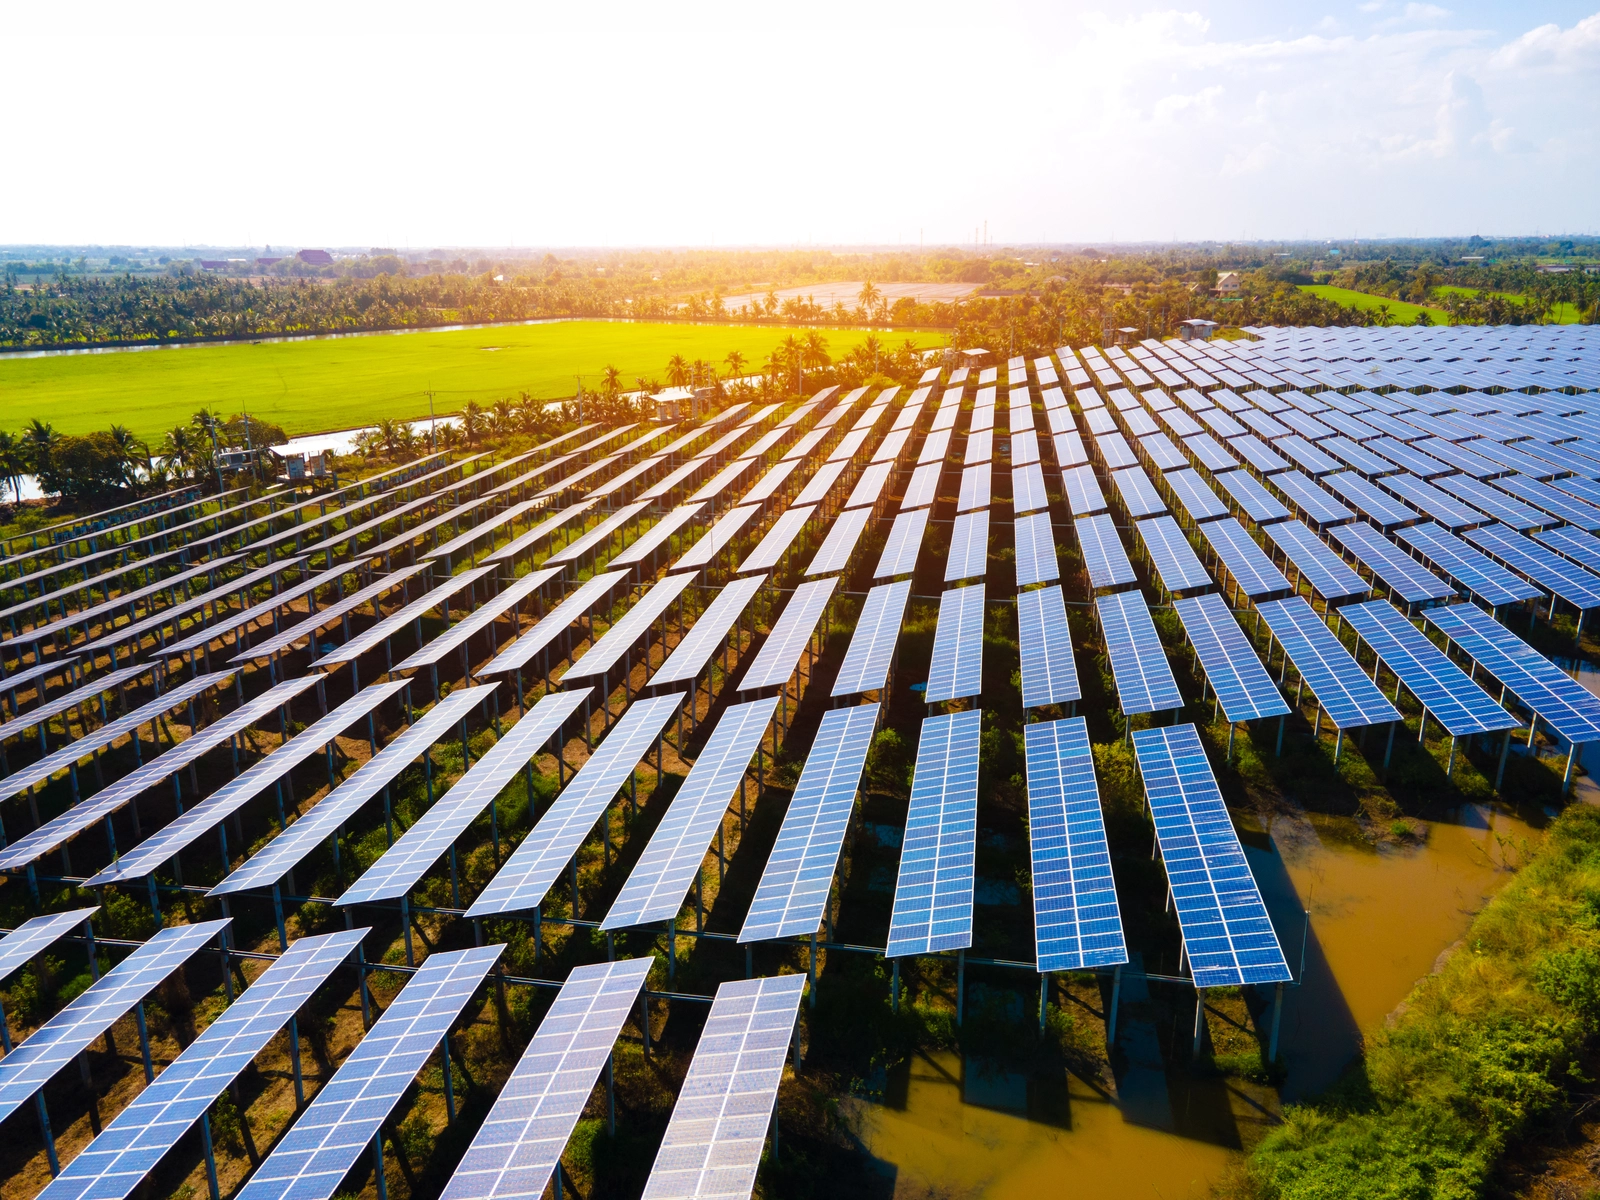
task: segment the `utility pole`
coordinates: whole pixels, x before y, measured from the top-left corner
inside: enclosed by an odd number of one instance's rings
[[[209,434],[213,444],[213,464],[216,475],[219,494],[224,490],[220,459],[220,450],[216,430],[215,418],[207,414],[204,423],[206,429]]]
[[[430,387],[425,393],[428,398],[430,413],[430,453],[437,453],[436,430],[436,421],[434,407],[434,392]]]

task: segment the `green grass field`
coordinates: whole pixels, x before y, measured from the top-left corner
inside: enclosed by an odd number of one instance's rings
[[[1385,304],[1395,324],[1413,324],[1418,313],[1425,313],[1433,324],[1448,324],[1448,314],[1440,309],[1418,305],[1389,298],[1328,285],[1299,285],[1301,290],[1344,306],[1364,311],[1376,312]]]
[[[433,389],[438,413],[455,411],[472,399],[484,404],[523,391],[542,398],[573,395],[577,375],[594,388],[605,365],[615,364],[630,389],[636,376],[666,382],[666,362],[675,354],[707,360],[726,373],[725,355],[738,349],[752,370],[787,336],[809,331],[775,327],[575,321],[464,330],[357,336],[288,342],[213,345],[24,358],[0,355],[0,429],[15,431],[35,416],[64,433],[84,433],[120,423],[153,440],[206,405],[226,415],[246,411],[296,434],[361,426],[385,417],[416,418],[428,416],[427,389]],[[908,336],[922,349],[945,344],[945,334],[898,330],[878,335],[886,346],[899,346]],[[869,336],[866,330],[824,330],[830,354],[837,357]]]
[[[1565,302],[1556,305],[1554,314],[1557,324],[1578,324],[1580,319],[1580,313],[1576,305]],[[1473,299],[1483,293],[1483,289],[1478,289],[1452,285],[1442,285],[1433,289],[1436,295],[1444,296],[1457,295]],[[1504,292],[1492,292],[1488,294],[1519,304],[1526,304],[1529,298],[1525,294]]]

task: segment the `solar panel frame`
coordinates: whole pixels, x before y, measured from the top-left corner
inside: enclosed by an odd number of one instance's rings
[[[1483,481],[1464,474],[1460,474],[1441,478],[1435,481],[1436,487],[1470,504],[1476,509],[1521,532],[1544,528],[1555,525],[1559,519],[1542,512]]]
[[[817,511],[817,505],[804,505],[789,508],[778,517],[761,540],[735,569],[735,574],[743,574],[754,571],[768,572],[777,566]]]
[[[922,722],[885,954],[890,958],[971,947],[972,938],[981,709],[929,716]]]
[[[1467,539],[1520,574],[1581,610],[1600,606],[1600,578],[1537,542],[1497,525],[1490,525],[1466,532]]]
[[[1431,715],[1452,737],[1517,728],[1522,724],[1465,673],[1416,626],[1385,600],[1343,607],[1339,613],[1381,661],[1391,669]]]
[[[874,578],[881,579],[914,572],[930,514],[928,507],[897,513],[874,572]]]
[[[1127,716],[1182,708],[1184,701],[1142,594],[1135,590],[1100,596],[1094,601],[1111,666],[1121,711]]]
[[[806,576],[843,571],[848,565],[858,543],[874,515],[872,508],[846,509],[840,513],[804,572]]]
[[[1264,485],[1248,472],[1241,470],[1218,472],[1212,478],[1220,485],[1253,522],[1259,525],[1288,518],[1290,514],[1288,509],[1267,491]]]
[[[1013,468],[1011,474],[1013,494],[1013,511],[1018,514],[1045,510],[1048,506],[1048,497],[1043,471],[1040,463],[1032,462]]]
[[[942,594],[924,700],[931,703],[979,694],[982,682],[983,627],[986,597],[985,583],[945,590]]]
[[[1029,832],[1037,970],[1043,972],[1081,970],[1129,962],[1085,719],[1071,718],[1025,725],[1025,762],[1029,812]]]
[[[1406,527],[1396,532],[1400,540],[1438,567],[1453,583],[1495,607],[1500,604],[1542,597],[1541,591],[1482,554],[1436,523]]]
[[[1063,487],[1071,514],[1075,517],[1087,516],[1107,509],[1105,498],[1093,469],[1088,466],[1080,466],[1063,471]]]
[[[1074,522],[1084,567],[1089,577],[1091,589],[1110,588],[1137,583],[1137,575],[1126,553],[1111,517],[1105,513],[1081,519]]]
[[[361,1155],[489,973],[504,948],[503,944],[430,954],[237,1194],[240,1200],[328,1200]]]
[[[74,928],[85,923],[100,910],[99,904],[89,907],[33,917],[0,939],[0,981],[22,966],[38,953],[52,945]]]
[[[1288,714],[1290,707],[1222,597],[1217,592],[1175,601],[1174,606],[1215,695],[1230,723]]]
[[[1167,506],[1141,467],[1135,466],[1111,472],[1111,480],[1129,515],[1135,519],[1165,513]]]
[[[1015,541],[1015,564],[1018,588],[1060,579],[1060,569],[1055,547],[1053,522],[1048,511],[1017,517],[1013,525]]]
[[[1346,730],[1401,720],[1400,714],[1302,595],[1256,606],[1272,632],[1337,729]]]
[[[1134,731],[1132,738],[1195,985],[1199,988],[1290,981],[1292,975],[1193,724]]]
[[[1277,592],[1292,590],[1288,580],[1240,523],[1231,516],[1201,525],[1201,530],[1213,552],[1233,578],[1238,591],[1253,601]]]
[[[1212,586],[1212,580],[1182,531],[1170,515],[1163,515],[1136,522],[1135,526],[1163,588],[1170,593]]]
[[[678,713],[689,693],[677,692],[634,700],[620,718],[471,905],[465,914],[468,919],[538,909],[547,893],[671,719]]]
[[[734,579],[721,589],[680,640],[650,680],[652,686],[689,681],[697,678],[710,658],[725,643],[729,630],[767,581],[767,576],[753,575]]]
[[[828,605],[839,581],[836,576],[801,583],[794,591],[739,685],[739,691],[787,684]]]
[[[989,512],[985,508],[972,512],[958,513],[954,523],[943,576],[945,583],[983,575],[987,572],[989,525]]]
[[[628,579],[629,571],[599,573],[586,581],[492,658],[489,662],[475,669],[474,676],[479,678],[521,669],[568,631],[570,627],[606,597],[614,587]],[[419,658],[420,652],[401,665],[410,665]]]
[[[930,506],[935,502],[944,466],[942,461],[917,466],[912,472],[900,505],[902,511]]]
[[[956,509],[957,513],[989,506],[991,499],[992,465],[986,462],[975,466],[963,467]]]
[[[830,695],[836,697],[884,689],[912,588],[910,579],[888,584],[878,585],[868,591],[854,626],[854,631]]]

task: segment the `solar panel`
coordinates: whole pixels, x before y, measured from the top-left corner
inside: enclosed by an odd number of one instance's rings
[[[175,775],[319,682],[318,676],[308,676],[278,684],[178,744],[45,823],[0,852],[0,870],[25,866],[86,830],[106,820],[151,787]]]
[[[850,464],[846,462],[840,461],[825,464],[814,471],[806,484],[792,502],[793,506],[817,505],[826,498]]]
[[[944,573],[944,582],[952,582],[985,575],[987,567],[987,547],[989,527],[989,514],[986,509],[974,512],[957,514],[955,521]]]
[[[243,1071],[341,963],[348,959],[368,930],[360,929],[298,939],[161,1072],[40,1194],[55,1200],[124,1200],[211,1105],[218,1095]]]
[[[1252,600],[1277,592],[1291,590],[1288,581],[1246,530],[1234,518],[1223,518],[1200,527],[1213,552],[1233,577],[1239,591]]]
[[[320,844],[336,833],[352,816],[475,707],[487,698],[497,685],[463,688],[452,692],[312,806],[310,810],[261,848],[208,893],[213,896],[227,895],[251,888],[274,885]]]
[[[80,760],[135,732],[138,727],[184,705],[189,701],[232,677],[233,671],[224,671],[201,675],[170,688],[154,699],[78,738],[69,744],[25,766],[17,768],[0,780],[0,799],[8,798],[47,780],[58,771],[67,769]]]
[[[815,933],[822,923],[841,849],[849,824],[881,705],[873,703],[825,712],[810,749],[738,940],[750,942]]]
[[[1195,471],[1185,469],[1164,472],[1162,478],[1175,494],[1180,504],[1191,520],[1196,523],[1227,515],[1228,508]]]
[[[1496,524],[1466,532],[1466,538],[1519,573],[1580,609],[1600,606],[1600,578],[1536,542]]]
[[[1076,517],[1104,511],[1107,507],[1104,495],[1092,468],[1087,465],[1064,470],[1063,475],[1063,484],[1070,511]]]
[[[640,762],[688,696],[684,692],[634,700],[632,703],[467,911],[468,918],[535,909],[588,836]]]
[[[793,974],[721,984],[644,1190],[643,1200],[688,1200],[692,1197],[748,1197],[752,1194],[806,976]]]
[[[740,505],[762,505],[784,486],[788,479],[801,465],[799,459],[786,459],[773,466],[740,499]]]
[[[806,505],[790,508],[780,515],[759,543],[736,568],[736,574],[742,574],[752,571],[769,571],[776,567],[799,536],[816,511],[816,505]]]
[[[1340,504],[1326,491],[1310,478],[1298,471],[1287,471],[1273,477],[1272,484],[1290,500],[1306,518],[1319,524],[1327,524],[1355,519],[1355,514]]]
[[[407,680],[393,680],[364,689],[221,787],[200,804],[188,810],[90,880],[86,887],[142,878],[209,831],[267,787],[282,779],[293,767],[320,753],[334,735],[369,713],[407,686]]]
[[[652,685],[696,679],[714,653],[724,645],[730,628],[767,581],[766,576],[749,576],[733,580],[721,590],[678,643],[670,655],[651,679]]]
[[[1243,470],[1234,470],[1215,474],[1214,478],[1241,508],[1251,520],[1259,525],[1289,517],[1289,512],[1260,482]]]
[[[1288,981],[1292,977],[1195,728],[1186,724],[1135,731],[1132,738],[1195,985],[1209,987]]]
[[[394,673],[418,669],[441,661],[458,650],[472,638],[561,574],[563,569],[558,567],[531,571],[477,606],[471,613],[423,645],[418,650],[391,669]]]
[[[1545,514],[1483,481],[1467,475],[1454,475],[1435,480],[1436,487],[1469,503],[1475,508],[1520,531],[1525,531],[1547,527],[1556,523],[1557,518]]]
[[[590,530],[554,552],[543,562],[546,567],[579,560],[583,555],[606,545],[630,523],[651,507],[649,501],[640,501],[621,507]]]
[[[818,551],[805,571],[805,575],[812,575],[843,571],[847,566],[859,540],[873,516],[873,511],[870,507],[844,510],[836,520]]]
[[[934,462],[917,467],[913,470],[900,506],[903,511],[934,504],[943,468],[943,462]]]
[[[860,614],[855,623],[854,633],[830,695],[835,697],[882,689],[885,685],[910,594],[911,580],[875,586],[868,592]]]
[[[969,435],[963,457],[963,465],[970,466],[990,462],[993,456],[993,433],[991,420],[991,427],[980,430],[975,429]],[[992,415],[992,409],[986,410]],[[974,417],[975,421],[977,417],[976,411]]]
[[[181,583],[186,584],[199,576],[210,574],[238,560],[241,555],[228,555],[201,563],[179,573],[162,578],[132,591],[124,591],[100,604],[65,615],[55,620],[24,630],[13,632],[7,640],[15,645],[28,645],[55,639],[58,634],[65,634],[70,638],[74,629],[82,629],[103,619],[112,619],[130,609],[135,602],[168,590]],[[30,608],[39,603],[36,599],[27,603]]]
[[[598,504],[598,498],[584,500],[554,513],[497,551],[493,551],[484,558],[484,564],[511,561],[568,522],[586,513]]]
[[[1369,449],[1391,462],[1396,464],[1412,474],[1424,479],[1448,473],[1453,469],[1450,465],[1439,461],[1406,443],[1391,437],[1381,437],[1366,444]]]
[[[364,1151],[486,977],[505,947],[495,945],[430,955],[238,1193],[240,1200],[328,1200]]]
[[[1432,485],[1405,473],[1397,473],[1382,478],[1382,486],[1401,497],[1448,529],[1454,530],[1484,522],[1483,515]]]
[[[1506,475],[1492,481],[1495,488],[1508,492],[1535,507],[1591,533],[1600,530],[1600,508],[1587,504],[1556,489],[1532,479],[1517,475]]]
[[[1176,601],[1175,607],[1214,692],[1230,722],[1287,714],[1290,708],[1221,596],[1213,593]]]
[[[1595,571],[1600,571],[1600,539],[1569,526],[1537,533],[1533,535],[1541,542],[1583,566]]]
[[[1274,419],[1265,412],[1254,409],[1249,409],[1240,413],[1240,421],[1262,438],[1273,439],[1283,437],[1290,434],[1291,430]]]
[[[1424,610],[1424,617],[1545,721],[1564,739],[1577,745],[1600,739],[1600,699],[1474,604],[1458,604]]]
[[[1248,433],[1246,428],[1230,415],[1221,409],[1213,408],[1201,413],[1201,419],[1215,434],[1224,438],[1234,438]]]
[[[1331,410],[1319,415],[1319,419],[1325,424],[1344,434],[1349,438],[1359,442],[1379,436],[1380,431],[1353,415]]]
[[[1277,443],[1277,448],[1290,458],[1299,467],[1313,476],[1317,476],[1340,470],[1340,464],[1308,441],[1296,436],[1285,438]]]
[[[861,474],[844,505],[845,509],[853,509],[865,506],[875,506],[882,497],[885,488],[893,474],[896,466],[893,462],[870,464]]]
[[[1185,469],[1189,462],[1164,434],[1155,433],[1140,438],[1139,443],[1152,464],[1161,471]]]
[[[542,1195],[644,984],[653,959],[640,958],[573,968],[510,1077],[498,1088],[495,1103],[443,1192],[443,1200],[525,1200]]]
[[[599,927],[610,930],[669,920],[677,915],[699,870],[710,843],[746,774],[779,702],[775,696],[731,706],[722,715],[607,914]]]
[[[628,578],[626,570],[594,575],[486,664],[473,673],[479,677],[518,670],[528,664],[540,653],[565,634],[572,626],[606,597],[614,587]],[[414,655],[403,666],[411,664],[418,656]]]
[[[977,709],[928,717],[922,722],[886,951],[889,958],[971,946],[980,738],[982,711]]]
[[[1432,522],[1398,529],[1397,536],[1440,570],[1453,582],[1493,606],[1541,597],[1541,591],[1492,561],[1440,526]]]
[[[1138,591],[1127,591],[1098,597],[1095,602],[1122,713],[1126,716],[1182,708],[1183,700],[1143,597]]]
[[[376,603],[379,598],[403,584],[424,569],[423,564],[416,564],[380,577],[373,583],[319,609],[304,619],[265,638],[227,660],[231,663],[247,663],[269,658],[303,639],[314,639],[317,631],[338,621],[368,602]]]
[[[486,517],[442,544],[421,552],[421,557],[434,560],[452,559],[462,550],[470,547],[486,534],[492,534],[497,530],[542,507],[542,501],[528,500]],[[491,539],[490,550],[494,549]]]
[[[825,611],[838,582],[837,576],[804,583],[797,587],[740,684],[740,690],[786,685]]]
[[[1306,600],[1299,596],[1258,605],[1259,612],[1336,727],[1343,730],[1400,720],[1400,715]]]
[[[1383,600],[1340,608],[1340,615],[1399,678],[1425,708],[1453,737],[1514,728],[1521,725],[1393,606]]]
[[[1272,448],[1253,436],[1246,435],[1229,439],[1226,444],[1245,462],[1263,475],[1289,469],[1291,464],[1274,452]]]
[[[975,695],[981,690],[983,631],[985,604],[985,584],[979,584],[948,590],[941,594],[940,613],[935,633],[929,677],[924,698],[929,703]]]
[[[1552,485],[1559,490],[1591,504],[1600,504],[1600,483],[1574,475],[1560,478],[1554,481]]]
[[[672,565],[671,571],[697,570],[714,562],[721,552],[737,538],[747,523],[761,512],[760,504],[743,504],[733,508],[714,523],[709,531]]]
[[[1159,415],[1162,422],[1166,424],[1173,434],[1181,439],[1203,434],[1205,427],[1183,410],[1176,408],[1162,410]]]
[[[1182,531],[1172,517],[1164,515],[1136,522],[1135,526],[1164,589],[1173,593],[1189,589],[1211,587],[1211,580]]]
[[[1013,468],[1011,473],[1013,492],[1013,508],[1015,513],[1023,513],[1045,509],[1049,505],[1043,472],[1039,463],[1034,462]]]
[[[1451,597],[1457,594],[1453,588],[1402,551],[1386,538],[1368,525],[1359,522],[1330,528],[1330,533],[1386,586],[1408,604]]]
[[[1089,460],[1080,435],[1073,431],[1067,431],[1056,435],[1051,441],[1057,458],[1057,465],[1064,471],[1068,468],[1087,465]]]
[[[1013,467],[1040,462],[1038,435],[1029,427],[1018,428],[1013,421],[1010,443],[1010,457]],[[1014,418],[1020,410],[1013,409],[1012,414]],[[1020,411],[1025,413],[1029,411],[1025,409]]]
[[[1081,717],[1026,725],[1024,731],[1037,968],[1041,972],[1085,969],[1129,962],[1086,725]]]
[[[212,939],[229,926],[229,919],[163,928],[43,1024],[0,1061],[0,1120],[17,1110],[64,1067]]]
[[[644,563],[665,546],[671,539],[698,517],[705,506],[702,502],[677,506],[629,546],[608,560],[607,569],[614,570],[621,567]]]
[[[922,508],[897,514],[874,572],[875,579],[913,573],[929,517],[929,509]]]
[[[990,463],[983,463],[977,466],[965,467],[962,472],[957,507],[958,512],[985,507],[991,502],[991,480],[992,468]]]
[[[87,922],[100,909],[98,905],[71,911],[34,917],[0,940],[0,981],[22,966],[38,953],[54,943],[74,928]]]
[[[459,837],[592,694],[593,688],[548,693],[507,732],[335,902],[340,907],[400,898],[410,891]]]
[[[1489,438],[1480,438],[1462,443],[1464,447],[1530,480],[1544,480],[1560,473],[1558,468]]]
[[[1087,409],[1084,414],[1085,423],[1092,435],[1099,439],[1113,437],[1120,439],[1115,419],[1107,409],[1103,407],[1095,409]]]
[[[1060,579],[1059,566],[1055,550],[1053,525],[1048,512],[1017,517],[1014,523],[1014,533],[1016,541],[1015,560],[1018,587]]]
[[[447,609],[450,598],[485,577],[494,575],[500,568],[492,564],[468,570],[446,578],[444,582],[351,638],[335,650],[313,661],[312,667],[324,669],[357,659],[396,634],[434,608],[442,605]]]
[[[193,614],[195,622],[205,624],[207,604],[215,611],[233,594],[245,595],[253,588],[292,568],[300,568],[305,561],[302,557],[275,561],[207,591],[191,594],[169,591],[169,603],[143,618],[112,628],[101,636],[77,645],[73,650],[92,659],[102,652],[116,653],[111,648],[134,643],[130,650],[136,652],[143,637],[153,632],[164,645],[164,631],[170,626],[175,634],[185,628],[180,620]]]
[[[1078,519],[1075,524],[1084,566],[1089,576],[1091,588],[1115,587],[1136,582],[1137,577],[1124,549],[1111,517],[1105,514]]]
[[[1111,479],[1129,515],[1135,519],[1167,512],[1166,505],[1142,469],[1136,466],[1111,472]]]
[[[944,462],[948,455],[951,433],[949,428],[940,429],[936,427],[925,439],[920,449],[917,462],[921,466]]]
[[[903,453],[911,435],[910,425],[916,422],[913,414],[913,420],[904,427],[900,427],[900,423],[897,419],[896,426],[882,441],[872,456],[871,462],[876,465],[895,464]]]

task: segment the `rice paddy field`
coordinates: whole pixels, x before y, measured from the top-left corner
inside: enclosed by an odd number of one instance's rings
[[[147,440],[187,421],[203,405],[226,414],[245,412],[283,427],[290,435],[361,426],[385,418],[425,418],[431,389],[437,413],[457,411],[470,400],[484,404],[525,391],[537,398],[571,396],[579,380],[593,389],[606,365],[616,365],[629,387],[637,376],[664,382],[669,358],[704,359],[727,373],[726,355],[737,349],[752,370],[789,335],[804,336],[809,330],[782,327],[552,320],[534,324],[32,356],[0,356],[0,428],[15,430],[36,417],[63,433],[80,434],[122,423]],[[830,355],[838,357],[872,335],[872,330],[830,329],[824,332]],[[922,349],[945,343],[943,334],[879,330],[876,335],[889,347],[910,338]]]
[[[1397,324],[1413,324],[1420,313],[1425,313],[1433,324],[1448,324],[1448,315],[1444,310],[1413,304],[1388,297],[1327,285],[1301,285],[1299,289],[1326,300],[1362,311],[1375,312],[1385,305]]]

